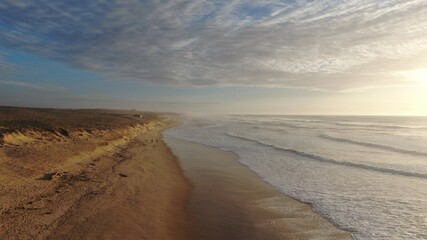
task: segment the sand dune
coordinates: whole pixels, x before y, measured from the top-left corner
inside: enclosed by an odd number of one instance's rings
[[[172,156],[161,140],[160,132],[171,123],[156,114],[143,113],[142,119],[132,111],[124,112],[101,110],[64,110],[1,108],[0,121],[1,130],[0,159],[0,207],[1,239],[92,239],[96,237],[104,239],[114,239],[119,236],[126,237],[152,239],[172,239],[170,235],[179,240],[184,233],[185,217],[179,202],[184,202],[188,186]],[[167,177],[158,176],[166,173]]]

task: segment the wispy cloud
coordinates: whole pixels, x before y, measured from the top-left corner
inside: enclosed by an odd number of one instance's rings
[[[4,58],[4,56],[1,51],[0,54],[0,72],[5,72],[10,70],[13,69],[14,66],[11,64],[7,63],[7,62]]]
[[[65,87],[61,87],[48,85],[40,84],[36,84],[25,82],[20,81],[16,81],[0,80],[0,85],[5,85],[17,87],[26,88],[30,89],[43,91],[50,92],[57,92],[64,91],[65,89]]]
[[[123,79],[175,86],[272,86],[335,90],[341,90],[401,84],[405,83],[405,79],[393,73],[427,66],[427,2],[423,0],[320,0],[316,1],[280,0],[253,1],[245,0],[212,1],[198,0],[143,1],[133,0],[54,1],[50,0],[4,0],[0,5],[0,45],[33,52],[89,70],[102,72],[114,79]]]

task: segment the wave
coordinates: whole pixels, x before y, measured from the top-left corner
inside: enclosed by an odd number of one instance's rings
[[[308,123],[306,122],[311,123],[327,123],[327,122],[315,119],[306,119],[290,118],[276,118],[276,120],[282,121],[286,121],[301,122]]]
[[[413,130],[420,129],[427,129],[427,126],[415,126],[401,125],[385,124],[381,124],[357,122],[341,122],[329,121],[314,119],[301,119],[283,118],[279,118],[275,120],[277,120],[286,122],[290,122],[311,123],[316,123],[329,124],[341,126],[357,127],[376,128],[398,129],[415,129]]]
[[[328,139],[341,142],[345,142],[359,145],[363,146],[379,148],[382,149],[396,152],[401,153],[414,155],[421,156],[427,156],[427,152],[421,152],[414,150],[405,149],[397,147],[390,145],[381,144],[377,143],[367,142],[356,140],[345,138],[337,137],[326,134],[323,134],[319,136],[326,139]]]
[[[351,162],[341,161],[335,159],[329,158],[314,154],[305,152],[290,148],[281,147],[273,144],[267,143],[254,139],[238,135],[228,132],[227,135],[232,137],[251,142],[256,142],[256,143],[264,146],[273,148],[280,151],[284,151],[290,153],[304,157],[308,159],[324,162],[332,164],[347,166],[357,168],[389,174],[392,174],[412,177],[427,178],[427,173],[409,172],[400,170],[369,165],[358,163]]]
[[[358,123],[344,122],[331,122],[331,124],[333,124],[341,126],[365,127],[372,128],[378,128],[397,129],[410,129],[414,130],[427,129],[427,127],[425,126],[414,126],[396,125],[391,125],[373,124]]]
[[[274,122],[276,123],[271,123],[268,125],[273,126],[286,127],[290,128],[303,129],[315,129],[315,127],[312,127],[303,125],[299,125],[287,123],[281,122]]]
[[[328,121],[314,120],[292,119],[283,119],[267,120],[263,120],[257,119],[259,120],[244,121],[246,120],[232,120],[231,122],[238,124],[253,125],[265,125],[283,127],[291,128],[296,129],[317,129],[321,128],[331,130],[342,130],[342,127],[349,127],[350,130],[352,126],[358,129],[371,130],[384,130],[386,129],[391,130],[395,129],[406,130],[427,130],[427,127],[423,126],[415,126],[393,125],[372,124],[364,123],[340,122]],[[322,127],[315,125],[316,123],[324,125]]]

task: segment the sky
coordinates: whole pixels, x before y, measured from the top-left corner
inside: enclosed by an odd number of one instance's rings
[[[0,105],[69,108],[107,108],[196,113],[302,114],[367,115],[427,115],[427,1],[423,0],[201,0],[94,0],[88,1],[58,0],[0,0]]]

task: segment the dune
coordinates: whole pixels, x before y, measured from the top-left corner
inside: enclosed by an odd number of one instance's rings
[[[33,109],[0,107],[0,183],[1,239],[117,239],[118,237],[144,239],[185,239],[186,220],[183,206],[188,188],[188,184],[182,174],[173,156],[161,140],[161,131],[172,123],[166,117],[151,113],[142,113],[134,111]]]

